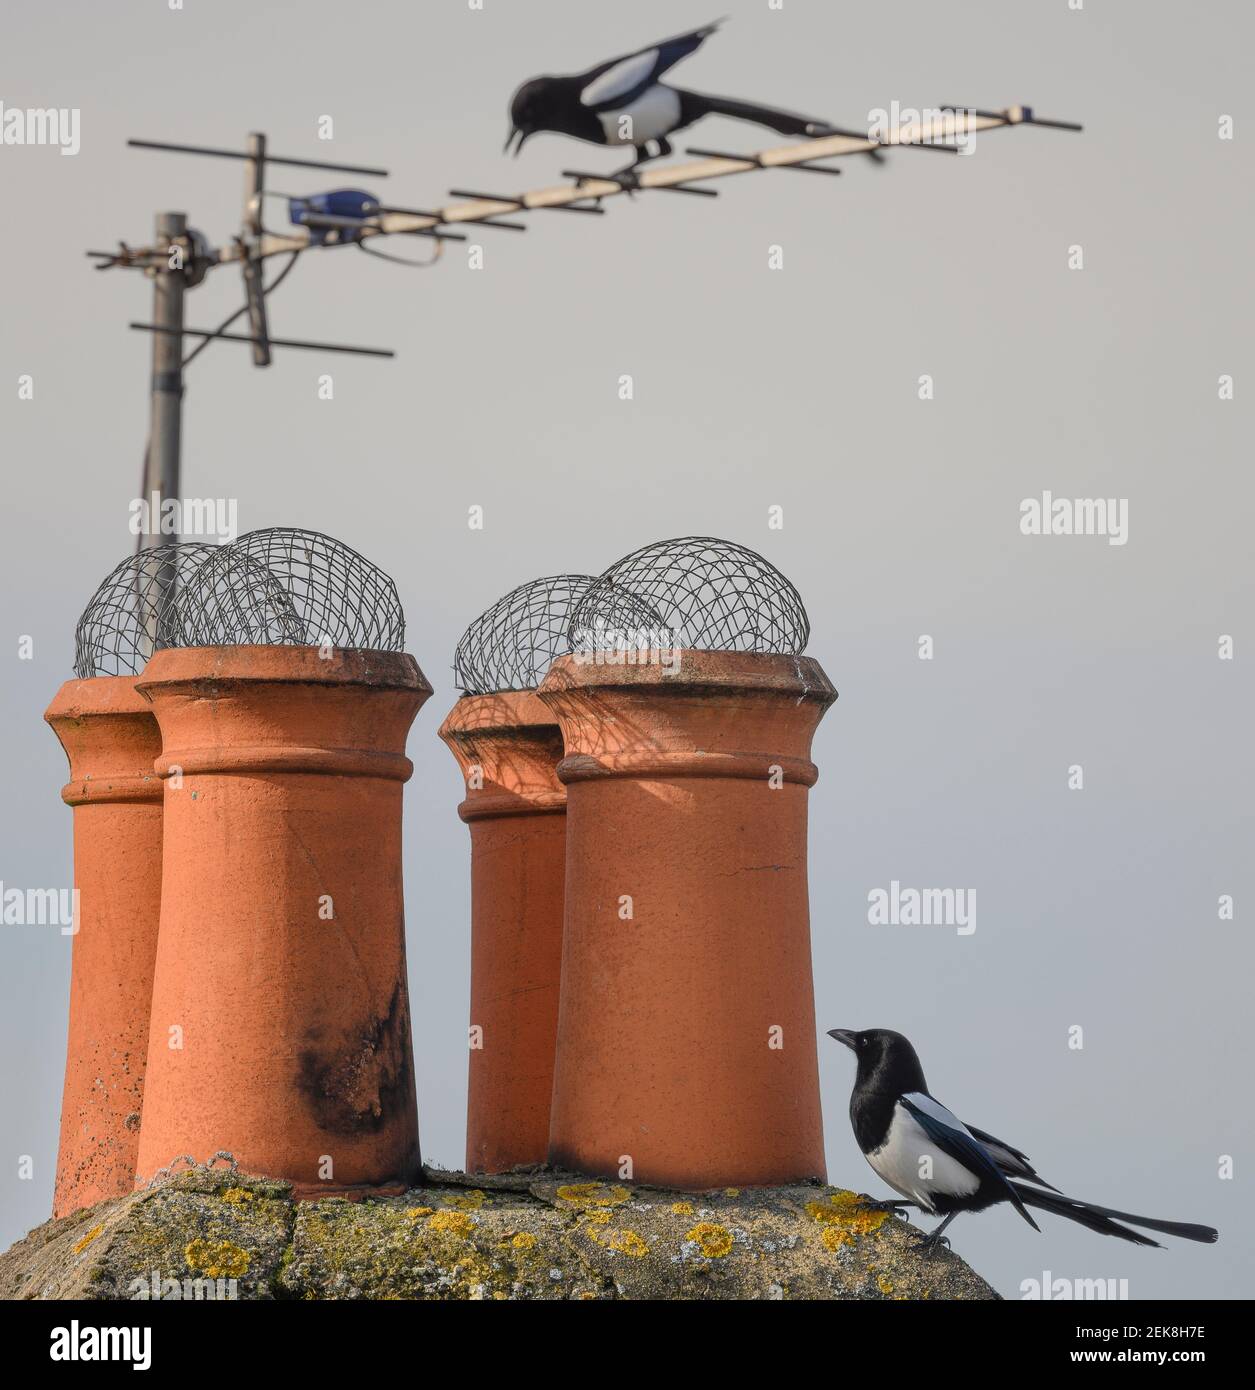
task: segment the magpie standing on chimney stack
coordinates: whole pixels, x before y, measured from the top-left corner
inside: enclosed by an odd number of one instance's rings
[[[510,106],[511,127],[504,149],[514,146],[515,156],[532,135],[546,130],[604,146],[635,146],[635,158],[625,169],[607,177],[628,179],[642,162],[671,154],[670,135],[707,115],[718,114],[763,125],[786,135],[813,136],[827,132],[826,123],[754,103],[701,94],[668,86],[659,80],[670,68],[700,47],[722,20],[645,49],[601,63],[577,75],[536,77],[517,88]]]
[[[906,1200],[879,1204],[886,1207],[914,1206],[945,1219],[922,1243],[929,1253],[947,1242],[942,1233],[959,1212],[979,1211],[1000,1202],[1009,1202],[1034,1229],[1040,1229],[1028,1211],[1029,1207],[1073,1220],[1094,1231],[1157,1248],[1159,1243],[1119,1222],[1191,1240],[1214,1243],[1219,1235],[1212,1227],[1142,1217],[1066,1197],[1037,1174],[1025,1154],[989,1134],[963,1123],[929,1093],[917,1052],[905,1036],[883,1028],[857,1032],[833,1028],[828,1035],[852,1050],[858,1063],[849,1107],[855,1138],[872,1169]]]

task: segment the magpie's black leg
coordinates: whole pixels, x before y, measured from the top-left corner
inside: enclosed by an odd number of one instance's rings
[[[667,137],[661,137],[654,140],[657,147],[657,157],[662,158],[669,157],[673,152],[673,148]]]
[[[955,1211],[950,1213],[934,1231],[918,1242],[918,1246],[926,1256],[934,1255],[943,1246],[947,1248],[951,1245],[949,1241],[942,1233],[959,1212]]]
[[[636,173],[639,166],[658,156],[651,155],[647,144],[642,144],[634,147],[636,157],[633,161],[622,169],[606,175],[607,178],[621,183],[625,188],[634,188],[639,186]]]

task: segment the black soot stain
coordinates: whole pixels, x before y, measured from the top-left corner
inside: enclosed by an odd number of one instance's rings
[[[298,1085],[320,1128],[339,1135],[375,1134],[412,1103],[414,1091],[408,1008],[402,981],[395,985],[386,1014],[370,1019],[346,1035],[349,1040],[334,1052],[311,1045],[299,1053]]]

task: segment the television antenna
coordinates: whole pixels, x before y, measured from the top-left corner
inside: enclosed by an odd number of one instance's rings
[[[835,175],[842,172],[825,161],[855,154],[879,156],[884,148],[920,148],[959,154],[955,140],[982,131],[1025,125],[1080,131],[1081,125],[1038,118],[1028,106],[1012,106],[1000,111],[948,106],[875,137],[832,127],[804,141],[744,154],[689,147],[698,162],[645,167],[633,175],[611,177],[572,170],[563,171],[569,182],[516,195],[450,190],[457,202],[431,209],[399,208],[357,188],[310,195],[282,194],[267,188],[270,169],[279,167],[386,178],[386,169],[270,154],[264,133],[251,132],[244,150],[135,139],[127,141],[134,148],[239,161],[246,167],[241,231],[227,244],[215,248],[189,224],[185,212],[158,212],[152,245],[134,248],[121,241],[116,251],[87,251],[99,269],[139,269],[153,281],[152,320],[128,325],[153,336],[150,427],[144,460],[142,498],[179,499],[184,372],[189,363],[214,342],[249,343],[254,366],[270,366],[274,349],[297,349],[392,358],[390,349],[272,336],[267,301],[306,251],[349,246],[415,267],[436,264],[447,242],[468,240],[462,227],[526,231],[526,224],[508,219],[524,213],[559,211],[601,215],[607,199],[647,192],[671,192],[715,198],[717,191],[704,185],[726,177],[769,170],[788,170]],[[185,323],[185,296],[213,270],[233,265],[241,269],[245,303],[215,328],[192,328]],[[374,246],[377,238],[402,235],[433,242],[433,255],[426,262],[393,255]],[[295,231],[277,234],[266,228],[264,215],[267,198],[286,198]],[[148,528],[139,538],[139,549],[155,548],[171,541],[150,511]],[[283,254],[289,260],[267,285],[264,278],[265,262]],[[234,324],[247,315],[248,332],[231,331]],[[187,339],[197,342],[185,356]]]

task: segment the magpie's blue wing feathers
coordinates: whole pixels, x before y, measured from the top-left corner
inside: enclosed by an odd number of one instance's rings
[[[1021,1178],[1057,1192],[1057,1188],[1040,1177],[1026,1154],[994,1136],[964,1121],[966,1129],[989,1153],[1005,1176]]]
[[[580,98],[581,104],[594,110],[611,110],[631,104],[674,65],[696,50],[717,27],[720,21],[710,24],[627,55],[603,63],[585,73]]]
[[[917,1122],[938,1148],[981,1178],[1002,1189],[1007,1198],[1034,1229],[1040,1229],[1026,1209],[1018,1193],[1005,1177],[994,1160],[980,1142],[964,1129],[948,1123],[937,1113],[904,1095],[899,1102]],[[932,1103],[940,1110],[944,1110],[937,1101]]]

